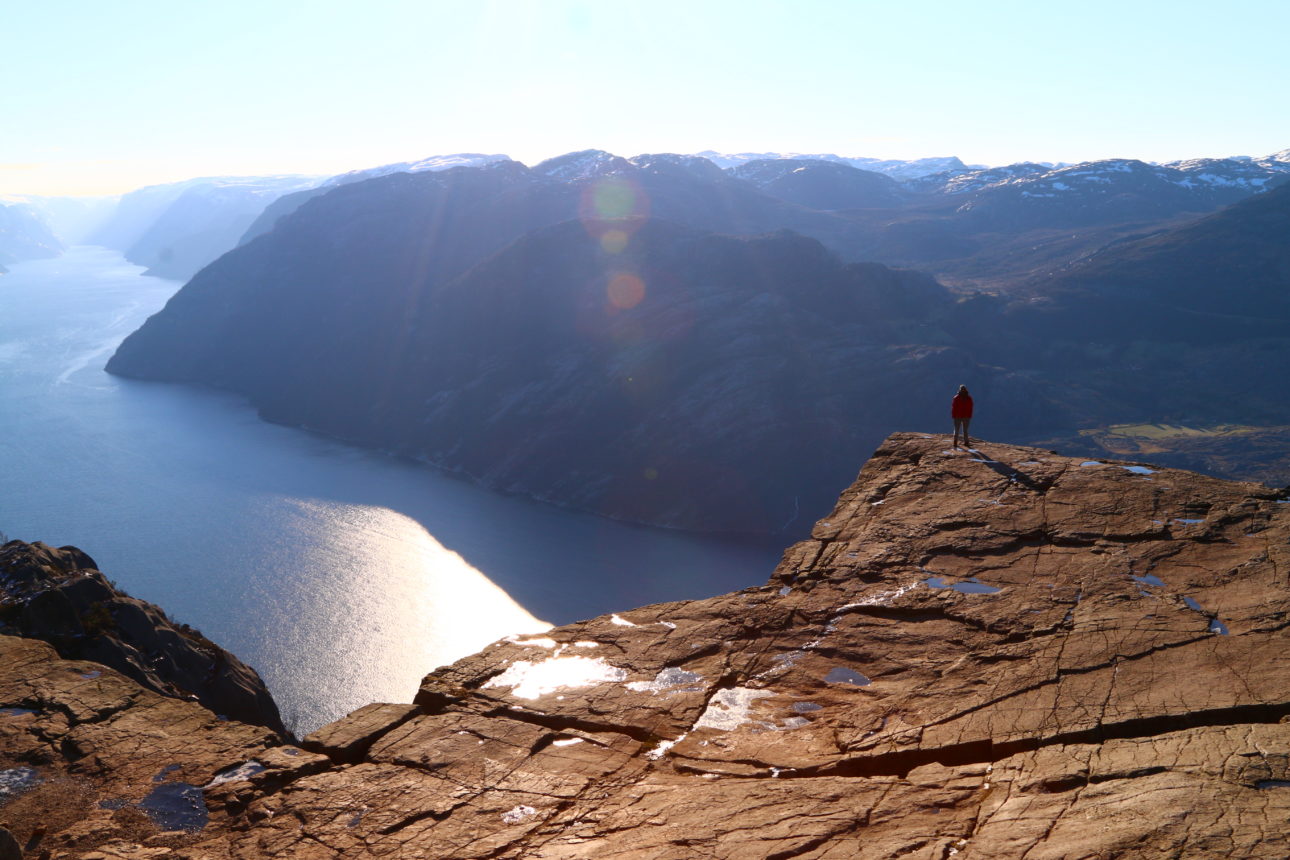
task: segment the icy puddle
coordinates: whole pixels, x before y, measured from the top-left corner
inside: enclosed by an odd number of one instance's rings
[[[653,681],[644,681],[630,682],[625,685],[627,689],[637,692],[696,692],[701,691],[703,687],[693,686],[702,680],[702,676],[697,673],[691,672],[675,667],[668,667],[658,672]]]
[[[511,687],[511,694],[518,698],[532,700],[562,689],[594,686],[602,683],[625,681],[628,673],[624,669],[611,665],[603,659],[580,656],[561,656],[538,662],[520,660],[510,665],[504,672],[485,683],[483,688]]]
[[[751,711],[754,703],[759,699],[773,696],[770,690],[734,687],[720,690],[713,696],[704,712],[692,729],[709,728],[725,731],[731,731],[746,723],[752,722]]]

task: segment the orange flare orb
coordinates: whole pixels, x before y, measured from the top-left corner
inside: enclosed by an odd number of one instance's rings
[[[612,276],[607,289],[607,294],[610,302],[616,309],[627,310],[635,307],[643,300],[646,289],[644,282],[638,276],[628,273],[618,273]]]

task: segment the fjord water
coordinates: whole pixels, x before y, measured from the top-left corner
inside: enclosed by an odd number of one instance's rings
[[[113,251],[79,246],[58,259],[17,264],[0,279],[0,529],[11,538],[82,547],[123,590],[161,605],[175,620],[193,625],[261,671],[291,727],[301,734],[370,701],[410,701],[421,675],[503,636],[658,601],[703,597],[764,582],[778,559],[780,545],[729,542],[628,525],[493,493],[418,465],[260,421],[244,400],[217,392],[119,379],[101,369],[116,345],[178,290],[180,283],[147,277]]]

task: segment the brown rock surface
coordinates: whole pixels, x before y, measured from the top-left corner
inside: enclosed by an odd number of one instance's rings
[[[335,757],[231,779],[204,792],[211,822],[199,834],[130,836],[96,842],[97,857],[748,858],[1283,858],[1290,855],[1290,658],[1290,504],[1263,486],[1225,482],[1182,472],[1066,458],[1033,449],[985,444],[979,452],[949,451],[947,438],[898,433],[882,446],[810,539],[789,549],[769,585],[707,600],[650,606],[502,642],[425,678],[415,708],[371,705],[326,728],[311,742]],[[156,768],[177,762],[193,786],[250,759],[271,764],[311,755],[273,746],[262,729],[200,720],[200,708],[113,682],[93,696],[24,640],[0,639],[26,659],[40,683],[21,680],[29,670],[3,669],[4,702],[47,702],[37,716],[0,717],[0,738],[29,761],[85,773],[93,791],[142,797]],[[157,742],[138,742],[152,724],[163,726]],[[185,750],[167,740],[185,721]]]

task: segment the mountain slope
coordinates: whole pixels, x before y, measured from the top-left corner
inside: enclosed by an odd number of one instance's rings
[[[1197,312],[1254,317],[1266,320],[1290,321],[1290,185],[1283,185],[1264,194],[1251,197],[1217,213],[1177,229],[1110,247],[1072,267],[1054,282],[1058,288],[1088,287],[1119,294],[1129,293]]]

